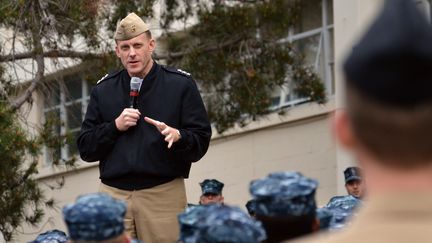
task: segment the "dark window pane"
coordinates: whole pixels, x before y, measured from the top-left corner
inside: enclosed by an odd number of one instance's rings
[[[59,105],[60,103],[60,87],[58,82],[51,82],[51,83],[47,85],[47,89],[45,94],[44,95],[44,104],[45,108],[47,108]]]
[[[67,140],[69,151],[69,156],[72,156],[78,154],[78,149],[76,144],[76,140],[79,134],[79,129],[78,131],[70,132],[69,136],[68,137],[68,142]]]
[[[61,148],[59,145],[53,152],[53,161],[59,161],[61,158]]]
[[[81,102],[77,102],[73,104],[66,107],[67,119],[67,128],[69,129],[73,129],[81,126],[82,118],[82,106]]]
[[[96,85],[88,81],[86,81],[86,82],[88,89],[88,94],[87,94],[89,97],[92,90],[92,88]]]
[[[322,0],[310,0],[306,1],[301,1],[302,5],[302,9],[300,18],[297,25],[294,28],[294,33],[296,34],[314,29],[322,27]]]
[[[60,128],[61,124],[60,115],[60,111],[58,108],[49,111],[45,113],[45,121],[53,125],[53,130],[56,134],[60,134]]]
[[[305,64],[309,66],[314,66],[315,64],[319,47],[321,35],[317,34],[310,37],[298,40],[293,43],[295,47],[304,57]],[[322,48],[321,51],[322,53]]]
[[[280,98],[279,96],[277,97],[273,97],[271,98],[271,102],[270,107],[278,107],[280,103]]]
[[[70,77],[65,80],[65,85],[66,89],[65,92],[66,102],[71,101],[82,98],[82,83],[81,79],[77,76],[73,77]]]
[[[331,0],[327,0],[327,24],[329,25],[333,24],[333,1]]]

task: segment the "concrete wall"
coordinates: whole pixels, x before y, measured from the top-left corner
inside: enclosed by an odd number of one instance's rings
[[[336,107],[340,108],[344,106],[343,75],[342,70],[342,66],[346,56],[352,49],[353,46],[357,40],[364,32],[367,27],[368,27],[382,5],[383,1],[381,0],[333,0],[334,18],[334,27],[335,73],[335,93]],[[347,167],[355,164],[355,159],[341,147],[337,145],[335,161],[337,161],[337,173],[342,174],[343,170]],[[338,177],[338,185],[337,190],[338,194],[343,194],[345,191],[343,177]]]
[[[223,191],[226,203],[244,207],[246,201],[251,199],[248,188],[251,180],[261,178],[272,172],[281,171],[300,171],[305,175],[319,180],[320,186],[317,195],[320,204],[327,202],[330,196],[334,195],[336,191],[336,176],[335,145],[330,133],[328,112],[311,117],[305,117],[297,120],[281,122],[282,117],[274,116],[265,122],[279,120],[279,123],[261,127],[255,130],[234,134],[230,136],[213,139],[208,152],[204,159],[193,166],[190,178],[187,183],[188,200],[193,203],[197,203],[200,192],[199,182],[207,178],[215,178],[225,183]],[[301,108],[311,108],[307,106]]]
[[[35,239],[37,235],[48,230],[55,229],[59,229],[67,232],[63,220],[61,211],[64,205],[68,203],[74,202],[77,196],[84,193],[97,192],[99,183],[98,174],[99,174],[97,165],[95,166],[89,166],[87,165],[75,171],[66,173],[60,172],[61,170],[49,177],[43,178],[40,179],[40,184],[44,191],[47,198],[54,198],[56,203],[55,209],[49,209],[45,210],[45,219],[40,223],[38,228],[34,228],[24,224],[18,231],[21,232],[14,242],[21,243],[30,241]],[[57,187],[57,182],[62,181],[62,176],[64,179],[65,185],[60,189],[50,189],[49,186]]]

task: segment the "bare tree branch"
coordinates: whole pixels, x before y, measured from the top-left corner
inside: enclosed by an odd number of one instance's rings
[[[238,38],[234,38],[227,41],[223,43],[217,44],[219,45],[202,46],[200,49],[200,51],[205,52],[209,52],[217,50],[234,44],[242,40],[241,39],[239,36]],[[153,54],[153,58],[157,60],[164,59],[171,59],[180,58],[185,55],[189,54],[190,52],[188,49],[187,51],[179,52],[171,52],[160,54]]]
[[[70,50],[65,50],[59,49],[61,50],[52,50],[44,52],[40,55],[45,58],[70,58],[89,59],[93,59],[102,58],[114,53],[114,51],[105,53],[96,53],[82,52]],[[34,57],[34,53],[30,52],[26,52],[22,53],[5,55],[0,55],[0,62],[9,62],[17,60],[28,59]],[[166,59],[170,59],[179,58],[189,53],[189,51],[183,51],[181,52],[174,52],[170,53],[154,54],[153,58],[157,60]],[[208,46],[203,46],[202,49],[203,52],[212,51],[232,45],[241,40],[239,38],[235,38],[223,43],[218,45]]]
[[[32,34],[34,53],[36,52],[35,59],[37,66],[37,70],[34,78],[29,85],[22,95],[15,99],[11,104],[11,109],[16,110],[20,108],[24,103],[31,100],[33,91],[35,91],[38,84],[44,76],[45,64],[43,54],[42,56],[43,49],[41,37],[42,27],[36,23],[32,29]]]
[[[109,55],[109,53],[97,53],[81,52],[69,50],[51,50],[41,54],[42,57],[55,58],[78,58],[82,59],[93,58],[101,58],[105,56]],[[33,58],[34,54],[35,53],[29,52],[23,52],[25,53],[21,53],[13,55],[14,54],[0,56],[0,62],[8,62],[17,60]]]
[[[43,57],[42,55],[37,55],[36,58],[37,67],[37,71],[35,75],[35,77],[31,82],[30,86],[25,90],[25,92],[11,103],[11,107],[14,111],[15,110],[19,108],[26,102],[30,100],[32,96],[32,92],[36,89],[37,85],[41,80],[44,74],[44,66],[45,68]]]

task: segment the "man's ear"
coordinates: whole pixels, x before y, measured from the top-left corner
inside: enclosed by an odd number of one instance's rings
[[[120,58],[119,49],[118,45],[115,46],[115,51],[118,58]]]
[[[332,121],[332,127],[333,133],[336,138],[337,142],[349,150],[352,149],[355,144],[355,140],[351,123],[348,115],[346,111],[344,110],[338,110],[334,112],[334,115]]]
[[[149,51],[152,52],[153,52],[156,47],[156,42],[153,38],[151,39],[150,40],[149,47]]]

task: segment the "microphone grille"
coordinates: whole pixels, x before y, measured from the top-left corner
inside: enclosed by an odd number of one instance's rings
[[[139,91],[141,87],[143,79],[136,77],[132,77],[130,82],[130,86],[131,90],[135,90]]]

